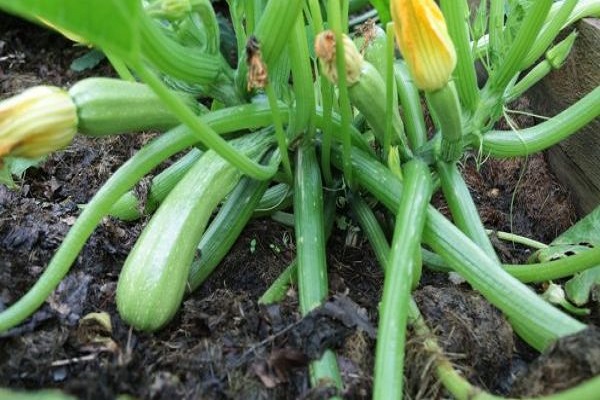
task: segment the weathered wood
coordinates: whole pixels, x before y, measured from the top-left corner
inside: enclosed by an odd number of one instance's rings
[[[600,84],[600,19],[589,18],[583,20],[575,25],[579,34],[574,47],[565,65],[559,70],[552,72],[529,92],[532,108],[536,113],[548,116],[555,115],[584,96]],[[585,215],[600,204],[600,119],[597,119],[572,137],[553,147],[547,151],[547,157],[551,167],[560,181],[573,192],[579,215]]]

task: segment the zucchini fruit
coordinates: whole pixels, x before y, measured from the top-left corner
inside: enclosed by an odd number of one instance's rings
[[[148,223],[125,262],[119,278],[116,296],[117,308],[122,318],[136,329],[146,331],[155,331],[170,321],[178,309],[182,300],[191,264],[196,253],[196,249],[212,212],[222,200],[235,186],[241,177],[241,172],[219,156],[216,152],[209,150],[193,166],[169,194]],[[232,141],[233,146],[249,157],[260,158],[272,143],[273,137],[267,132],[260,132]]]
[[[87,78],[75,84],[68,92],[77,107],[79,133],[91,136],[100,136],[148,130],[153,129],[163,131],[177,126],[180,122],[163,104],[162,100],[145,84],[109,78]],[[199,105],[192,96],[181,94],[186,103],[194,109],[199,110]]]

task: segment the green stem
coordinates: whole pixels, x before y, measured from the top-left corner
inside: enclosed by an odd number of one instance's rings
[[[442,134],[441,155],[441,159],[446,162],[452,162],[457,160],[462,156],[463,150],[463,140],[462,114],[457,93],[453,83],[449,82],[446,86],[436,91],[427,93],[427,98],[431,107],[431,110]]]
[[[297,282],[297,272],[298,268],[297,259],[294,259],[278,277],[269,287],[259,299],[257,304],[263,304],[267,305],[279,302],[285,297],[289,287]]]
[[[472,198],[467,185],[463,179],[460,172],[455,164],[448,164],[441,162],[437,162],[436,167],[446,201],[452,214],[453,220],[457,227],[479,246],[491,258],[499,262],[499,260],[482,223],[475,204]]]
[[[545,244],[538,241],[511,233],[506,232],[489,230],[485,230],[487,235],[495,235],[499,239],[512,242],[512,243],[516,243],[524,245],[532,248],[539,249],[544,249],[550,247]]]
[[[402,60],[395,63],[395,71],[396,85],[404,115],[405,128],[407,137],[412,149],[417,149],[426,143],[427,139],[427,131],[424,120],[423,109],[421,105],[421,101],[418,90],[414,84],[406,65]]]
[[[117,57],[113,54],[105,50],[104,53],[110,63],[121,79],[127,81],[132,82],[136,82],[135,78],[129,70],[127,66],[121,59]]]
[[[327,268],[325,252],[325,231],[323,217],[323,200],[321,178],[314,145],[310,142],[301,146],[297,151],[295,188],[294,197],[294,207],[298,268],[298,281],[299,301],[301,313],[305,315],[321,304],[328,294],[327,273]],[[319,385],[324,381],[341,389],[341,380],[335,355],[330,352],[326,352],[321,360],[316,361],[311,364],[311,382],[313,386]]]
[[[380,314],[380,320],[377,339],[375,366],[373,399],[402,399],[404,353],[406,326],[413,270],[417,261],[416,253],[419,249],[420,238],[425,221],[426,209],[432,193],[432,184],[429,170],[427,165],[421,161],[416,159],[404,165],[404,194],[401,198],[396,218],[396,222],[389,263],[386,270]]]
[[[457,53],[457,64],[453,74],[457,88],[458,94],[462,104],[469,112],[474,112],[479,100],[479,94],[473,56],[471,50],[469,36],[469,8],[466,0],[443,0],[439,3],[446,20],[449,34],[451,37]]]
[[[271,304],[282,301],[290,285],[297,283],[298,275],[297,259],[294,259],[292,262],[271,285],[258,301],[261,304]],[[324,211],[325,237],[328,238],[331,234],[335,217],[336,205],[336,198],[334,195],[330,195],[325,198]],[[291,226],[295,226],[293,220]],[[295,219],[293,215],[291,219]]]
[[[568,108],[552,118],[536,126],[517,131],[490,131],[481,137],[481,149],[484,153],[499,157],[516,157],[529,155],[543,150],[559,142],[573,134],[600,115],[600,86]]]
[[[291,65],[295,103],[295,112],[293,116],[291,132],[294,137],[303,132],[307,132],[309,141],[314,135],[315,93],[311,66],[311,61],[307,44],[307,38],[303,15],[300,13],[294,25],[289,44],[289,54]]]
[[[526,283],[531,282],[540,282],[562,278],[573,275],[598,265],[600,265],[600,246],[577,254],[576,255],[562,258],[552,261],[534,264],[518,265],[504,265],[505,271],[521,281]]]
[[[184,123],[188,126],[199,141],[211,149],[217,152],[219,155],[246,174],[256,179],[261,180],[269,179],[277,171],[277,165],[262,166],[236,150],[204,122],[195,115],[178,96],[171,92],[158,77],[143,65],[140,65],[135,68],[140,77],[152,88],[163,101],[168,108]]]
[[[357,193],[350,193],[347,197],[350,202],[353,214],[357,219],[362,231],[365,233],[373,249],[378,262],[381,267],[384,271],[389,262],[390,246],[380,225],[371,209],[362,197]]]
[[[345,50],[343,40],[341,9],[340,0],[330,0],[328,3],[328,20],[331,30],[335,33],[336,62],[338,81],[338,89],[341,118],[341,124],[342,142],[344,150],[344,175],[348,185],[351,187],[353,182],[350,155],[351,145],[350,128],[352,117],[352,111],[348,92],[345,61]]]
[[[397,111],[398,106],[397,101],[397,97],[395,91],[393,62],[394,58],[394,28],[393,23],[388,23],[386,27],[386,65],[385,78],[386,92],[385,127],[383,145],[383,158],[387,161],[390,151],[393,125],[394,111]]]
[[[267,84],[265,88],[269,103],[272,110],[273,120],[277,142],[278,142],[278,146],[285,172],[290,182],[292,181],[292,171],[288,153],[287,138],[283,128],[283,122],[279,110],[276,95],[271,84]]]

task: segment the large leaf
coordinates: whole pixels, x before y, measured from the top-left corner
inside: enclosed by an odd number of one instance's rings
[[[125,60],[136,60],[139,55],[139,35],[138,26],[141,9],[140,0],[0,0],[0,8],[6,11],[36,22],[43,22],[68,35],[79,37],[92,44],[108,51]]]
[[[538,260],[543,262],[574,255],[587,250],[592,247],[600,246],[600,206],[593,211],[555,239],[552,242],[547,249],[540,250],[537,254]]]
[[[555,239],[548,248],[540,251],[537,255],[540,261],[546,261],[571,256],[587,250],[593,247],[600,246],[600,206],[599,206],[576,224]],[[565,290],[567,296],[575,305],[582,305],[588,302],[590,294],[600,283],[600,262],[599,265],[577,274],[566,283]]]

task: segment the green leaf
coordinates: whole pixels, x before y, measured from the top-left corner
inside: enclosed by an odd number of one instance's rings
[[[94,45],[107,50],[121,58],[128,61],[135,60],[139,57],[139,38],[138,25],[141,14],[141,2],[137,0],[20,0],[0,0],[0,8],[6,11],[36,22],[45,22],[65,34],[70,34],[80,37]]]
[[[540,251],[537,255],[540,261],[547,261],[570,256],[583,252],[593,247],[600,246],[600,206],[599,206],[576,224],[555,239],[548,248]],[[600,286],[600,263],[599,265],[577,274],[565,284],[565,291],[568,299],[577,305],[582,305],[588,302],[591,293],[595,287]]]
[[[541,262],[549,261],[577,254],[592,247],[600,246],[600,206],[599,206],[576,224],[556,238],[552,242],[547,249],[542,249],[536,253],[537,259]]]
[[[36,167],[46,159],[43,157],[32,159],[9,157],[2,158],[2,165],[0,165],[0,184],[3,184],[10,189],[16,189],[17,186],[13,179],[13,175],[19,179],[22,179],[26,170],[31,167]]]
[[[579,306],[586,304],[590,298],[590,294],[595,290],[600,287],[600,266],[596,266],[576,275],[565,284],[565,291],[567,296],[570,301]]]
[[[81,56],[74,60],[70,65],[70,69],[76,72],[80,72],[91,69],[97,66],[101,61],[105,59],[105,55],[100,51],[94,49]]]

